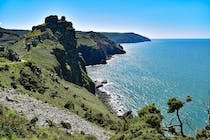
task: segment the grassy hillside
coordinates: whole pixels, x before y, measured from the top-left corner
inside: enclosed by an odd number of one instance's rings
[[[70,43],[68,47],[68,42],[63,42],[58,39],[54,34],[53,30],[48,29],[42,32],[41,29],[36,29],[27,34],[25,38],[23,38],[3,52],[2,53],[0,61],[0,86],[6,88],[14,88],[19,91],[51,104],[55,106],[77,114],[82,117],[89,121],[94,123],[99,126],[109,129],[115,125],[120,127],[122,121],[117,117],[94,95],[87,90],[88,84],[93,81],[87,76],[85,68],[81,68],[83,67],[75,50]],[[75,78],[80,78],[78,75],[81,74],[81,78],[75,80],[81,80],[84,85],[77,85],[73,83],[65,78],[65,72],[72,74],[73,69],[77,71],[73,75],[78,77]],[[72,63],[63,59],[68,50],[71,56],[65,56],[76,63]],[[9,59],[5,56],[17,57],[21,60]],[[8,55],[9,49],[12,49],[12,55]],[[36,38],[40,39],[36,43]],[[26,48],[30,45],[30,48]]]
[[[28,33],[29,31],[30,33],[30,30],[26,30],[16,29],[9,29],[9,31],[10,31],[21,36],[22,36]]]

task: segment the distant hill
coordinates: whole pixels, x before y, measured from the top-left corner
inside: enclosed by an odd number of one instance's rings
[[[17,34],[21,36],[22,36],[28,33],[29,32],[31,31],[29,30],[23,30],[19,29],[21,30],[17,29],[9,29],[9,31]]]
[[[0,46],[4,47],[12,45],[17,42],[20,38],[20,35],[17,34],[9,30],[5,29],[4,29],[0,27]]]
[[[116,33],[102,32],[102,34],[109,38],[111,40],[117,43],[134,43],[148,41],[152,41],[148,38],[135,33]]]

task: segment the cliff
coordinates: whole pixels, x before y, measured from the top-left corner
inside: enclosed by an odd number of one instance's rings
[[[99,126],[109,130],[113,124],[116,125],[122,121],[116,116],[100,101],[98,97],[94,95],[95,91],[95,86],[91,79],[88,76],[86,72],[84,60],[78,50],[77,46],[77,42],[74,29],[71,22],[67,21],[64,16],[60,19],[56,16],[48,16],[43,24],[33,27],[31,31],[21,37],[13,44],[9,45],[2,50],[0,50],[0,87],[3,91],[0,90],[0,94],[6,94],[4,101],[13,102],[13,98],[8,96],[7,89],[12,89],[15,93],[28,94],[31,98],[35,98],[42,102],[41,106],[46,107],[46,103],[66,112],[70,112],[75,114],[90,122],[94,123]],[[56,122],[59,126],[61,118],[56,118]],[[33,113],[25,113],[32,117],[36,114]],[[38,118],[43,118],[41,114],[39,114]],[[54,123],[53,120],[46,120],[52,123]],[[43,116],[47,112],[42,111]],[[74,123],[71,127],[76,127]],[[77,129],[81,130],[84,128],[79,128]],[[25,103],[27,109],[28,106]],[[50,112],[53,110],[47,110]]]
[[[147,41],[151,41],[150,39],[141,35],[133,33],[113,33],[103,32],[102,34],[107,37],[111,40],[117,43],[134,43]]]
[[[45,19],[45,23],[37,26],[33,27],[31,32],[28,32],[23,39],[11,47],[20,57],[27,60],[31,60],[36,63],[49,69],[54,72],[59,76],[64,79],[68,81],[76,84],[83,87],[87,88],[90,92],[95,93],[95,88],[94,84],[88,76],[86,72],[85,66],[82,57],[78,54],[78,50],[76,47],[77,43],[75,35],[75,31],[72,25],[72,23],[65,20],[65,17],[63,17],[59,20],[57,16],[50,16]]]
[[[92,32],[77,32],[76,34],[77,42],[77,46],[85,61],[85,65],[105,64],[107,59],[111,58],[112,55],[117,54],[123,54],[126,52],[122,49],[124,48],[120,45],[115,43],[100,33],[94,32],[90,31]]]

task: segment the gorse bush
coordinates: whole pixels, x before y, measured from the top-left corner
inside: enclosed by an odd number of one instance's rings
[[[4,65],[3,68],[1,65],[0,70],[0,72],[8,71],[9,70],[9,66],[8,65]]]
[[[61,125],[64,127],[62,128],[71,129],[71,124],[68,122],[61,121]]]
[[[2,105],[0,105],[0,115],[3,115],[4,111],[4,109]]]
[[[0,52],[0,57],[4,57],[9,60],[12,61],[20,61],[20,59],[17,53],[15,52],[11,49],[9,49],[5,48],[3,52]]]
[[[152,113],[153,114],[159,114],[160,116],[160,110],[158,110],[155,106],[155,104],[150,104],[152,105],[148,105],[143,108],[142,109],[138,111],[138,116],[141,117],[148,114]]]
[[[67,109],[74,109],[75,106],[73,102],[69,101],[63,106]]]
[[[50,93],[50,97],[54,98],[57,97],[58,97],[58,92],[57,91],[53,91]]]
[[[118,130],[117,134],[112,137],[111,140],[129,140],[134,139],[138,140],[149,139],[153,140],[160,139],[164,139],[164,136],[163,131],[161,125],[163,117],[160,113],[160,110],[155,107],[155,104],[151,104],[144,107],[138,111],[138,116],[134,116],[133,118],[131,111],[125,113],[122,117],[122,118],[124,121],[124,123],[120,130]],[[114,124],[114,129],[116,129]]]
[[[35,125],[38,120],[38,117],[33,117],[30,122],[32,125]]]
[[[41,70],[37,67],[33,65],[31,65],[33,64],[29,62],[27,63],[26,64],[27,67],[24,67],[24,68],[20,70],[20,76],[18,80],[21,85],[27,90],[29,90],[35,92],[37,91],[38,92],[42,94],[45,92],[46,88],[44,85],[44,83],[41,76]]]
[[[201,130],[197,131],[196,134],[196,139],[201,139],[202,140],[210,138],[210,124],[209,122],[203,130]]]

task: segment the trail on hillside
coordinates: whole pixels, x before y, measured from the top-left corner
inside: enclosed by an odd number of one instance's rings
[[[86,134],[92,135],[96,137],[97,139],[102,140],[108,140],[109,136],[107,132],[97,127],[93,124],[74,114],[58,108],[51,105],[42,101],[41,101],[29,96],[29,95],[18,92],[16,90],[12,89],[3,89],[5,90],[0,90],[0,104],[2,104],[17,111],[19,115],[20,114],[23,115],[29,120],[31,120],[34,116],[38,117],[38,121],[36,124],[41,127],[48,127],[48,125],[45,120],[50,120],[58,127],[66,131],[71,132],[75,132],[79,133],[82,131]],[[61,125],[61,121],[68,122],[72,125],[71,129],[64,129]]]

